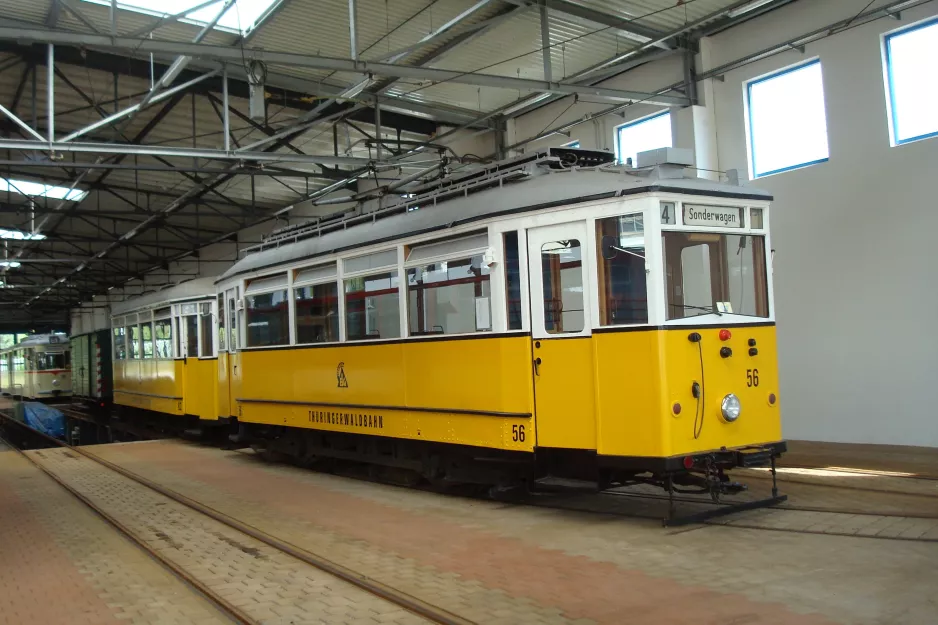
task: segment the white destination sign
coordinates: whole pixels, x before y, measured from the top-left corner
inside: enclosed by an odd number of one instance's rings
[[[742,209],[734,207],[722,207],[702,205],[683,204],[683,221],[684,225],[695,226],[709,226],[741,228],[743,224],[741,218]]]

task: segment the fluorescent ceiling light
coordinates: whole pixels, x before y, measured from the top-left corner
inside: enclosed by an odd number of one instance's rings
[[[0,228],[0,239],[7,240],[41,240],[46,239],[46,235],[39,233],[28,233],[16,230],[9,230]]]
[[[11,268],[16,268],[20,267],[20,263],[16,261],[0,261],[0,267]]]
[[[44,184],[35,182],[0,178],[0,192],[11,192],[32,197],[46,197],[54,199],[77,201],[81,200],[86,196],[87,192],[83,190]]]
[[[217,22],[216,28],[246,34],[271,8],[277,4],[279,0],[238,0]],[[117,4],[118,8],[160,17],[180,14],[205,4],[206,0],[119,0]],[[219,0],[214,4],[186,14],[182,21],[202,25],[212,22],[224,5],[224,0]],[[112,0],[82,0],[96,4],[110,6]]]
[[[753,0],[753,2],[735,9],[729,12],[728,15],[730,18],[734,18],[759,8],[768,4],[775,0]]]

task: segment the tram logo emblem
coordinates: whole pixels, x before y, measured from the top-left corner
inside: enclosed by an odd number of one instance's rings
[[[344,362],[339,362],[337,368],[336,372],[337,382],[337,387],[342,388],[348,388],[348,381],[345,373],[344,366]]]

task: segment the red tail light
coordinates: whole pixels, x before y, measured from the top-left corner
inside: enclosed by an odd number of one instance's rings
[[[731,332],[727,329],[721,329],[719,333],[719,337],[721,341],[725,341],[729,340],[732,336]]]

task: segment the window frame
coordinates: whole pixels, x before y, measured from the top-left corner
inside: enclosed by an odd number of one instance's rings
[[[623,124],[617,125],[614,129],[614,146],[615,150],[616,164],[621,165],[626,165],[625,161],[622,156],[621,143],[621,133],[625,130],[651,121],[659,117],[669,116],[669,126],[671,129],[671,146],[658,146],[661,147],[673,147],[673,120],[670,119],[671,113],[671,109],[667,108],[666,109],[652,113]],[[637,168],[637,162],[633,162],[632,167]]]
[[[819,55],[810,59],[793,64],[743,82],[744,117],[750,179],[753,180],[808,167],[830,161],[830,148],[826,96],[823,80],[823,68]],[[753,86],[766,81],[775,79],[794,72],[799,71],[815,64],[821,69],[822,86],[822,97],[824,109],[827,150],[827,157],[781,168],[757,174],[756,163],[756,154],[752,124],[752,116],[751,95]]]
[[[291,304],[292,285],[287,281],[282,287],[261,291],[246,293],[240,297],[243,304],[242,309],[237,311],[243,319],[243,336],[241,337],[244,343],[244,349],[272,349],[288,347],[293,344],[294,334],[291,327],[294,314]],[[248,345],[248,338],[251,332],[247,329],[249,325],[248,312],[250,308],[248,305],[248,298],[274,294],[283,291],[285,294],[285,302],[287,306],[288,327],[287,328],[287,341],[282,343],[263,345]]]
[[[637,204],[633,210],[606,216],[597,216],[590,222],[591,232],[594,239],[593,243],[595,259],[595,310],[595,329],[649,326],[651,322],[651,309],[653,296],[650,292],[650,273],[648,225],[646,221],[647,212],[646,207]],[[609,314],[606,305],[608,294],[603,292],[603,285],[605,281],[605,268],[601,268],[601,264],[604,259],[602,252],[602,235],[600,231],[601,223],[608,220],[618,220],[625,217],[640,217],[642,222],[641,236],[645,253],[644,261],[645,303],[645,321],[618,323],[602,319]]]
[[[292,283],[289,289],[291,328],[291,345],[309,346],[334,345],[343,342],[343,331],[344,319],[342,302],[344,301],[344,292],[342,286],[342,281],[336,276]],[[296,295],[296,290],[316,287],[330,284],[335,285],[336,291],[337,337],[335,341],[309,342],[301,342],[299,338],[298,325],[298,315],[296,311],[297,300]]]
[[[938,16],[932,16],[915,23],[892,30],[881,35],[881,47],[886,105],[887,109],[887,123],[891,148],[931,138],[938,137],[938,130],[928,133],[900,140],[897,135],[897,117],[895,109],[895,93],[892,72],[892,61],[890,57],[890,40],[925,28],[938,27]]]

